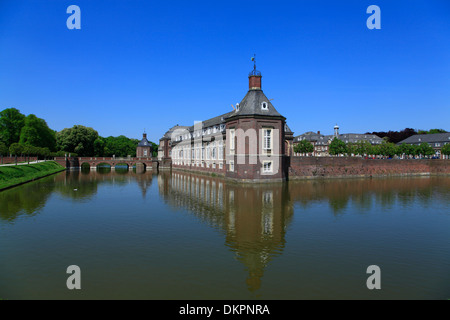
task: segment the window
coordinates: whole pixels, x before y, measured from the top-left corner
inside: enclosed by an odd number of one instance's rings
[[[264,161],[263,164],[263,171],[264,173],[268,173],[272,172],[272,161]]]
[[[272,149],[272,129],[263,129],[263,150],[266,151],[271,151]]]
[[[268,110],[268,106],[267,101],[266,103],[265,101],[261,103],[261,109],[264,110]]]
[[[146,156],[147,156],[147,150],[144,150],[143,155]]]
[[[219,169],[223,169],[223,163],[219,163]]]
[[[235,129],[230,129],[230,150],[235,150]]]
[[[234,172],[234,161],[230,161],[229,164],[229,170],[230,172]]]
[[[239,111],[239,103],[237,103],[236,106],[236,111]]]

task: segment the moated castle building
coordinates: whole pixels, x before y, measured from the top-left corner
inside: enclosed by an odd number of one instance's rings
[[[158,158],[161,169],[170,168],[192,171],[213,173],[233,179],[244,181],[282,181],[288,177],[289,157],[292,153],[293,133],[286,124],[286,118],[279,113],[264,93],[261,86],[262,75],[255,67],[248,76],[249,82],[249,90],[241,102],[236,105],[232,111],[201,122],[196,123],[192,126],[183,126],[177,125],[169,129],[160,140],[158,151]]]

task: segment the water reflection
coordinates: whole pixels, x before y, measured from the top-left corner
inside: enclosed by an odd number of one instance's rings
[[[259,290],[269,263],[273,263],[285,250],[288,227],[293,224],[294,214],[302,215],[305,210],[318,204],[324,204],[330,208],[323,211],[328,215],[342,217],[348,213],[365,214],[375,207],[383,209],[417,206],[427,208],[437,201],[447,208],[450,204],[450,179],[434,177],[416,178],[293,181],[281,184],[266,184],[244,185],[230,182],[224,179],[178,172],[163,172],[158,175],[140,170],[121,172],[108,168],[90,171],[68,171],[8,190],[0,192],[0,219],[12,224],[19,218],[25,218],[39,214],[53,195],[75,202],[88,202],[98,195],[103,185],[122,187],[130,185],[136,189],[126,189],[134,193],[139,192],[142,197],[149,200],[146,205],[156,205],[162,200],[166,205],[186,212],[202,223],[221,232],[225,245],[246,269],[246,284],[249,291],[253,292]],[[159,196],[149,192],[153,187],[159,192]],[[125,199],[123,205],[126,209],[129,204]],[[153,179],[157,179],[157,185],[152,185]],[[324,225],[319,225],[318,235]],[[139,216],[139,223],[145,217]]]
[[[21,215],[30,216],[38,214],[53,193],[57,194],[64,198],[74,201],[88,201],[97,194],[99,186],[103,184],[110,184],[120,186],[124,186],[132,182],[136,182],[140,188],[143,197],[145,197],[147,190],[151,187],[153,176],[152,172],[146,173],[136,173],[131,172],[126,174],[108,170],[108,168],[103,168],[99,170],[79,170],[67,171],[0,192],[0,219],[7,221],[12,222]]]
[[[293,214],[293,206],[289,198],[288,185],[257,185],[251,186],[232,183],[228,183],[222,179],[181,173],[163,173],[158,176],[158,185],[160,194],[170,206],[187,210],[203,222],[222,231],[225,235],[225,243],[235,254],[237,259],[244,264],[248,272],[247,284],[250,291],[254,291],[260,288],[265,267],[275,255],[281,254],[284,247],[286,227],[289,223]]]

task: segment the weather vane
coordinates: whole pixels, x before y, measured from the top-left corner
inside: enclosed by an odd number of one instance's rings
[[[254,55],[251,59],[252,62],[253,60],[254,64],[254,70],[256,70],[256,54],[254,54]]]

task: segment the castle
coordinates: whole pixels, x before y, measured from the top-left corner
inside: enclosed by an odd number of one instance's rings
[[[292,155],[293,133],[286,123],[286,118],[279,113],[264,93],[261,86],[262,75],[256,68],[256,64],[248,76],[249,82],[249,90],[241,102],[233,106],[234,110],[204,121],[198,122],[191,126],[183,126],[177,125],[169,129],[159,141],[158,156],[160,169],[169,168],[199,172],[214,173],[234,180],[255,182],[260,181],[282,181],[287,179],[290,155]],[[143,154],[145,145],[137,148],[138,154]]]

